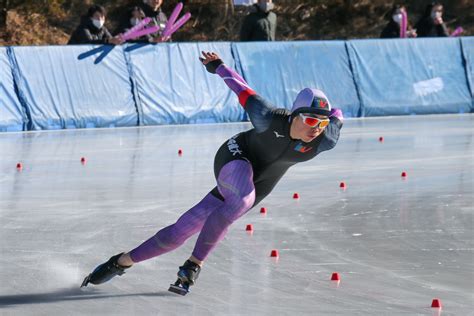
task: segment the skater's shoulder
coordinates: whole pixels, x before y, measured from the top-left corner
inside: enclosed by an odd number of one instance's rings
[[[291,123],[291,112],[288,110],[284,108],[273,108],[271,111],[272,122],[275,124],[282,125],[288,125],[288,127]]]
[[[260,95],[256,94],[250,96],[247,101],[245,107],[246,105],[247,112],[258,112],[265,115],[271,115],[272,117],[276,116],[285,117],[289,117],[291,113],[287,109],[283,108],[279,108],[274,105],[268,100]]]
[[[291,112],[288,110],[284,108],[274,108],[272,111],[273,114],[278,117],[289,119],[291,116]]]

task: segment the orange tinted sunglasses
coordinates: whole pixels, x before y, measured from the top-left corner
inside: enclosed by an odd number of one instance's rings
[[[319,124],[319,127],[324,128],[329,125],[330,121],[329,119],[323,119],[311,116],[309,116],[305,115],[301,113],[299,114],[304,123],[305,124],[313,128],[317,127]]]

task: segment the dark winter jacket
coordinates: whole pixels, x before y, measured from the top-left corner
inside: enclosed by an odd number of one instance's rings
[[[400,36],[400,25],[394,21],[392,19],[386,26],[383,30],[380,36],[382,38],[399,38]]]
[[[255,11],[246,16],[241,27],[240,38],[241,41],[274,41],[276,32],[277,22],[277,16],[273,11],[266,12],[262,11],[257,4],[253,6]]]
[[[70,41],[69,39],[68,45],[81,44],[106,44],[112,36],[105,26],[99,29],[93,25],[92,20],[88,17],[83,17],[81,23],[76,29],[71,36]]]
[[[433,19],[430,17],[432,16],[428,16],[423,18],[417,23],[415,27],[417,30],[418,37],[445,37],[449,36],[449,34],[446,25],[443,23],[438,25],[434,24]]]

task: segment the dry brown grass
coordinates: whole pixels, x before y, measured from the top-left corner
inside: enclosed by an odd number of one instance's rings
[[[332,39],[377,38],[385,24],[384,16],[391,6],[391,2],[383,0],[275,0],[278,19],[277,40],[317,40]],[[79,22],[80,16],[92,1],[86,0],[47,0],[40,3],[50,3],[51,7],[39,6],[40,1],[28,1],[9,11],[7,17],[7,30],[0,30],[0,45],[55,45],[67,43],[70,34]],[[191,12],[193,17],[174,37],[174,41],[238,41],[241,23],[247,12],[243,9],[234,9],[230,4],[232,0],[188,0],[184,10]],[[474,35],[474,7],[469,0],[452,0],[446,3],[445,20],[451,30],[460,25],[467,31],[464,35]],[[115,21],[120,15],[120,7],[135,0],[103,0],[95,2],[105,5],[109,12],[108,26],[111,30],[115,29]],[[407,0],[410,21],[414,24],[428,1]],[[165,0],[164,11],[170,13],[177,1]]]
[[[7,17],[7,30],[5,35],[6,41],[9,45],[59,45],[66,44],[70,36],[63,30],[50,25],[48,21],[44,16],[37,13],[29,14],[22,14],[15,11],[9,11]]]

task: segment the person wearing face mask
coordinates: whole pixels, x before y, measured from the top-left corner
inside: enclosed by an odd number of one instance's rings
[[[240,33],[240,41],[275,41],[275,37],[277,25],[277,15],[272,11],[274,7],[272,0],[258,0],[258,3],[252,6],[252,12],[246,16],[243,22]]]
[[[104,25],[105,21],[106,13],[105,9],[101,6],[97,5],[92,5],[88,10],[87,14],[83,16],[80,24],[73,33],[67,45],[74,44],[110,44],[117,45],[123,42],[119,37],[113,37],[108,30]]]
[[[380,37],[383,38],[391,38],[416,37],[417,35],[416,31],[411,29],[407,22],[407,28],[405,33],[403,34],[402,26],[403,20],[403,15],[408,15],[405,7],[401,5],[394,5],[390,11],[386,16],[386,18],[389,22],[388,23],[383,30]]]
[[[163,0],[143,0],[141,7],[144,12],[146,17],[152,18],[154,23],[160,27],[160,31],[153,35],[154,42],[159,42],[161,37],[162,32],[164,29],[168,20],[167,16],[163,12],[161,8]]]
[[[156,43],[161,42],[161,35],[165,27],[168,20],[167,16],[163,12],[161,8],[163,0],[134,0],[130,4],[120,10],[124,13],[120,19],[119,23],[119,27],[116,31],[116,33],[123,33],[124,29],[129,28],[131,23],[137,21],[135,20],[132,21],[131,13],[129,7],[131,4],[133,8],[137,7],[143,12],[144,16],[152,19],[151,25],[158,25],[161,29],[157,32],[145,37],[138,40],[140,42],[144,42],[148,41],[152,43]]]
[[[143,10],[139,7],[138,6],[134,6],[128,10],[127,18],[123,25],[119,28],[117,33],[121,33],[122,34],[126,32],[139,23],[145,18],[145,14]],[[153,41],[153,39],[152,35],[148,34],[141,37],[129,40],[127,40],[127,42],[138,43],[148,43]]]
[[[443,8],[442,4],[438,2],[431,3],[427,6],[424,14],[421,18],[416,25],[417,32],[419,37],[445,37],[449,36],[447,28],[444,22],[442,17],[443,13]]]

